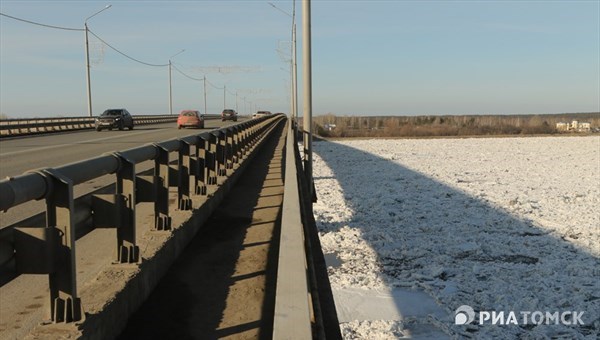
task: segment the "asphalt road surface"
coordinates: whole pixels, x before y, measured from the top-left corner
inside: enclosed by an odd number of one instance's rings
[[[238,200],[224,202],[224,206],[209,223],[218,224],[233,211],[237,214],[248,214],[238,221],[241,225],[231,231],[230,243],[233,253],[227,257],[233,260],[248,257],[245,265],[235,266],[236,261],[225,263],[222,267],[222,281],[216,289],[219,293],[220,305],[232,305],[226,310],[215,310],[229,316],[220,323],[214,323],[219,319],[216,313],[204,321],[202,330],[211,329],[221,335],[240,333],[255,336],[269,331],[268,325],[272,323],[273,304],[272,295],[274,288],[272,258],[276,254],[273,234],[278,227],[283,186],[281,148],[284,138],[280,134],[270,138],[271,142],[260,150],[257,159],[253,160],[248,169],[258,173],[254,175],[250,173],[242,177],[240,191],[229,194]],[[23,338],[43,320],[48,318],[48,275],[22,275],[0,286],[0,338],[13,339]],[[77,241],[77,279],[80,292],[86,292],[86,284],[95,280],[98,273],[114,260],[115,229],[97,229]],[[76,149],[112,141],[118,148],[108,148],[99,152],[124,149],[146,143],[188,135],[194,131],[181,131],[169,126],[156,125],[130,131],[110,131],[116,137],[94,142],[92,137],[103,138],[104,132],[79,133],[46,137],[70,139],[72,144],[77,144]],[[152,224],[152,205],[143,202],[138,209],[139,235],[147,234]],[[36,139],[45,137],[26,138],[28,150],[47,146],[46,151],[60,149],[63,143],[45,144],[35,143]],[[253,297],[251,306],[240,302],[245,301],[251,292]],[[225,294],[231,284],[239,294]],[[140,134],[136,140],[134,132],[153,131],[157,133]],[[218,260],[222,254],[217,253],[208,259]],[[89,136],[87,140],[67,135]],[[186,332],[197,332],[196,328],[182,330]],[[161,236],[160,232],[156,235],[150,234],[151,239]],[[57,164],[78,160],[74,158]],[[115,176],[107,176],[107,183]],[[183,215],[192,213],[185,211],[177,215]],[[35,202],[42,208],[44,202]],[[18,211],[21,206],[8,211]],[[2,213],[4,225],[6,213]],[[2,154],[11,154],[3,149]],[[145,218],[141,218],[144,213],[149,213]],[[18,155],[17,151],[13,149],[13,155]],[[121,136],[122,141],[114,141]],[[174,222],[177,214],[173,213]],[[262,180],[256,181],[256,176]]]
[[[116,151],[121,151],[154,142],[159,142],[191,135],[242,122],[247,119],[241,117],[237,122],[227,121],[223,122],[219,119],[206,120],[204,129],[177,129],[175,123],[144,125],[136,126],[133,131],[105,130],[99,132],[91,130],[50,134],[7,139],[0,140],[0,178],[13,177],[20,175],[30,170],[59,166],[100,156],[105,153]],[[10,209],[6,212],[0,212],[0,228],[7,226],[43,211],[45,207],[44,201],[31,201]],[[73,194],[77,197],[114,182],[114,175],[107,175],[75,187]],[[138,172],[152,167],[152,162],[147,162],[135,167]]]

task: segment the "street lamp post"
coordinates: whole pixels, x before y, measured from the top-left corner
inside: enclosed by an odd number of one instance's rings
[[[169,58],[168,66],[169,84],[169,114],[173,114],[172,109],[172,83],[171,76],[172,70],[171,72],[172,64],[171,59],[185,51],[185,49],[182,49],[182,50]]]
[[[96,12],[90,16],[86,18],[84,22],[85,34],[85,43],[86,65],[86,74],[87,92],[87,96],[88,112],[89,118],[93,116],[92,106],[91,91],[90,69],[89,52],[89,48],[88,31],[89,31],[87,23],[88,20],[111,7],[113,5],[107,5],[102,9]]]
[[[206,76],[203,77],[204,99],[204,113],[206,116],[207,112],[207,102],[206,85]]]
[[[302,5],[303,23],[303,65],[304,99],[303,123],[304,137],[304,156],[305,154],[304,165],[305,174],[311,195],[315,201],[315,195],[312,174],[312,72],[311,67],[312,63],[311,58],[311,9],[310,0],[303,0]]]
[[[290,89],[291,93],[290,106],[290,114],[293,120],[297,118],[297,65],[296,58],[297,60],[296,43],[296,32],[295,9],[295,0],[293,2],[293,10],[291,14],[281,9],[272,3],[271,2],[267,3],[275,9],[292,18],[292,49],[291,54],[292,54],[290,62],[291,66],[290,73],[291,71],[290,83],[291,81]]]

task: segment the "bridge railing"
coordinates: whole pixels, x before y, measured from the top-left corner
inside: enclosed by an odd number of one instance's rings
[[[273,334],[273,339],[312,339],[312,324],[314,324],[314,312],[311,304],[305,235],[301,212],[301,192],[299,188],[299,173],[297,169],[297,144],[294,131],[293,122],[290,121],[287,134],[285,157],[285,186],[282,210],[277,282]]]
[[[0,138],[5,137],[11,137],[15,136],[68,131],[92,129],[94,128],[95,117],[65,117],[63,118],[42,118],[20,119],[6,119],[0,120]],[[176,122],[178,115],[134,115],[133,118],[136,125],[156,124],[161,123]],[[205,119],[218,119],[221,115],[204,115]]]
[[[280,241],[273,330],[273,339],[341,339],[340,329],[326,266],[312,209],[313,197],[304,170],[298,140],[302,136],[295,121],[289,120],[285,156],[285,185],[282,209]]]
[[[49,278],[51,318],[52,322],[68,322],[81,320],[83,316],[76,280],[76,240],[96,228],[117,228],[116,262],[139,264],[141,259],[137,238],[136,205],[142,202],[153,202],[154,230],[171,231],[171,214],[175,209],[170,206],[169,188],[176,188],[177,194],[176,198],[177,210],[192,210],[192,201],[203,199],[207,205],[213,197],[207,198],[208,188],[217,188],[227,177],[238,175],[234,171],[249,159],[260,144],[281,120],[286,118],[281,114],[244,122],[221,129],[121,151],[54,168],[48,168],[29,172],[20,176],[0,181],[0,210],[5,211],[20,204],[33,200],[46,200],[46,212],[0,229],[0,270],[13,272],[15,277],[21,274],[47,274]],[[100,190],[77,198],[73,197],[75,186],[108,174],[116,174],[116,180],[110,192]],[[136,172],[136,165],[145,161],[154,161],[150,174]],[[171,154],[177,155],[171,162]]]

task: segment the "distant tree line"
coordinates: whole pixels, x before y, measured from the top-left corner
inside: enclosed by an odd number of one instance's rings
[[[574,120],[591,123],[592,130],[600,128],[600,113],[575,113],[571,114],[510,115],[468,115],[424,116],[337,116],[333,114],[329,114],[313,117],[315,132],[319,135],[325,137],[416,137],[439,136],[466,136],[489,135],[520,135],[555,134],[560,132],[556,129],[556,122],[570,122]]]

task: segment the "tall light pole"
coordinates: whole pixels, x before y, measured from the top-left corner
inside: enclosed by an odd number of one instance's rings
[[[204,113],[206,116],[207,112],[207,101],[206,84],[206,76],[203,77],[204,91]]]
[[[185,49],[182,49],[182,50],[169,58],[168,66],[169,82],[169,114],[173,114],[172,109],[172,88],[171,73],[172,73],[171,69],[172,64],[171,59],[185,51]]]
[[[223,89],[224,93],[223,91],[224,96],[223,103],[223,108],[225,111],[226,107],[226,85],[224,85]]]
[[[298,96],[297,91],[297,51],[296,34],[295,11],[295,0],[294,2],[293,28],[292,37],[293,42],[292,63],[292,110],[291,114],[293,119],[297,121],[297,115],[298,105],[297,100]]]
[[[315,197],[312,174],[312,94],[311,47],[311,17],[310,0],[303,0],[302,3],[303,25],[303,71],[304,93],[303,127],[304,145],[304,156],[305,154],[304,164],[305,176],[309,186],[310,193],[314,201]]]
[[[293,10],[291,14],[281,9],[269,1],[268,4],[277,10],[288,16],[292,18],[292,43],[291,60],[290,62],[291,66],[290,70],[291,74],[290,83],[291,81],[290,89],[291,93],[290,114],[293,119],[297,118],[297,65],[296,58],[297,60],[296,43],[296,33],[295,10],[295,0],[293,2]]]
[[[88,113],[89,117],[93,116],[92,106],[91,91],[90,68],[89,55],[89,47],[88,32],[89,30],[87,24],[88,20],[111,7],[113,5],[107,5],[102,9],[96,12],[90,16],[86,18],[84,22],[85,32],[85,41],[86,63],[86,72],[87,94]]]

